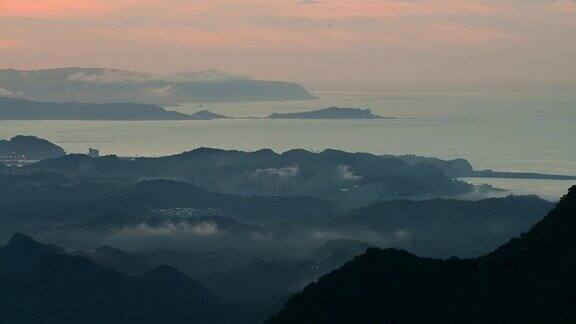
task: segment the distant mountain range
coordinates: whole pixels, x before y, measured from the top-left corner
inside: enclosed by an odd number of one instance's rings
[[[249,197],[211,192],[186,183],[167,180],[151,180],[132,185],[119,182],[115,185],[105,180],[101,183],[83,182],[71,174],[62,175],[45,172],[35,172],[31,174],[0,176],[0,205],[4,206],[0,213],[0,239],[18,231],[23,231],[36,237],[68,248],[93,250],[101,244],[144,251],[152,248],[189,249],[214,249],[229,247],[256,250],[264,249],[266,254],[292,254],[328,240],[346,238],[367,242],[375,246],[400,246],[421,255],[441,257],[453,256],[476,256],[487,252],[507,239],[524,231],[541,219],[553,204],[534,196],[520,196],[472,201],[441,199],[418,201],[405,200],[377,203],[349,211],[341,211],[336,205],[320,199],[308,197],[273,197],[255,196]]]
[[[444,257],[456,256],[465,257],[474,257],[487,253],[510,238],[527,230],[550,210],[553,204],[539,198],[530,196],[512,196],[504,198],[494,198],[471,202],[454,200],[400,201],[373,204],[356,210],[341,212],[310,213],[304,206],[284,215],[272,210],[268,212],[264,210],[239,218],[237,214],[245,212],[239,206],[236,213],[228,207],[217,209],[220,205],[227,205],[226,197],[215,198],[211,204],[221,215],[209,215],[206,209],[197,208],[200,204],[192,199],[187,202],[182,200],[168,201],[163,209],[145,207],[157,206],[162,194],[150,194],[143,197],[151,199],[149,205],[142,199],[136,199],[129,195],[107,198],[45,211],[38,221],[40,225],[32,225],[29,219],[26,232],[36,237],[49,240],[62,246],[86,249],[96,249],[98,244],[114,245],[123,248],[137,246],[140,251],[160,243],[146,242],[147,232],[159,235],[168,230],[179,234],[175,237],[164,237],[162,243],[163,248],[174,248],[216,249],[221,246],[240,248],[258,249],[258,238],[275,238],[278,246],[283,245],[290,249],[289,238],[296,238],[313,245],[331,238],[337,239],[346,238],[367,242],[374,246],[398,246],[422,256]],[[115,240],[124,229],[128,236],[122,241]],[[266,219],[268,223],[253,223],[252,219]],[[57,217],[67,210],[71,211],[69,217]],[[285,203],[302,204],[297,198]],[[266,206],[261,202],[253,201],[254,206]],[[324,236],[314,237],[316,233],[331,233]],[[56,223],[45,227],[45,223]]]
[[[147,252],[128,252],[108,246],[102,246],[93,252],[80,251],[67,253],[58,246],[40,243],[28,236],[16,232],[4,247],[0,246],[0,317],[2,323],[26,324],[31,323],[254,323],[259,323],[278,310],[289,295],[321,274],[337,267],[369,247],[361,242],[346,240],[331,241],[298,260],[264,261],[233,249],[207,252],[179,252],[166,250]],[[82,315],[91,317],[81,321]]]
[[[373,242],[380,242],[399,247],[420,255],[445,258],[453,256],[468,257],[475,257],[489,252],[507,240],[526,231],[546,214],[554,205],[550,202],[535,196],[510,196],[502,198],[491,198],[475,201],[467,201],[448,199],[437,199],[418,201],[400,200],[376,203],[349,211],[306,216],[284,224],[285,229],[293,232],[308,231],[331,233],[340,233],[349,237],[370,237]]]
[[[62,102],[67,101],[98,103],[131,102],[162,104],[172,104],[184,102],[214,102],[302,100],[314,98],[306,89],[295,83],[276,81],[259,81],[215,71],[195,73],[167,75],[159,75],[121,70],[111,69],[85,68],[70,67],[54,69],[27,71],[11,69],[0,70],[0,93],[17,97],[33,100]]]
[[[132,185],[123,185],[120,181],[117,186],[109,182],[78,182],[75,178],[70,179],[53,174],[40,172],[29,175],[8,175],[0,176],[0,203],[6,211],[17,211],[24,214],[33,214],[41,220],[51,222],[73,222],[78,223],[112,213],[133,213],[141,216],[137,218],[127,218],[142,224],[145,215],[161,215],[185,220],[190,217],[213,216],[255,223],[277,223],[312,213],[321,213],[336,210],[337,206],[327,201],[310,197],[284,197],[244,196],[211,192],[197,187],[191,184],[169,180],[155,180],[145,181]],[[116,218],[102,219],[105,225],[113,219],[117,221],[124,220]],[[98,223],[90,223],[91,227]],[[182,209],[179,214],[178,208]]]
[[[432,166],[410,165],[398,159],[328,150],[322,154],[296,150],[282,155],[269,151],[247,152],[201,149],[174,156],[131,160],[111,156],[99,158],[75,155],[45,160],[28,166],[0,168],[0,241],[9,240],[5,247],[0,247],[0,323],[28,324],[37,323],[259,323],[280,311],[289,296],[372,247],[395,246],[426,256],[477,256],[523,231],[543,217],[553,204],[533,196],[511,197],[470,201],[436,199],[419,201],[407,200],[374,203],[357,209],[345,210],[333,203],[319,198],[299,196],[257,195],[212,192],[193,185],[191,179],[210,187],[216,180],[228,185],[252,179],[255,190],[278,190],[278,178],[301,176],[300,180],[288,183],[297,186],[301,181],[313,180],[324,186],[334,175],[345,181],[333,184],[337,193],[348,180],[355,186],[379,189],[372,182],[379,179],[395,185],[410,173],[416,173],[424,184],[447,178],[439,168]],[[340,284],[356,298],[380,298],[371,291],[383,291],[381,280],[404,285],[391,292],[399,296],[397,305],[406,309],[440,296],[462,282],[476,280],[466,272],[477,259],[463,261],[422,259],[406,252],[397,252],[402,257],[382,261],[393,269],[380,276],[380,268],[374,269],[369,262],[360,266],[359,278],[366,274],[368,284],[347,278]],[[427,262],[441,265],[411,269],[411,265]],[[572,237],[569,224],[559,237]],[[298,316],[293,322],[319,322]],[[356,322],[345,311],[342,322]],[[494,272],[509,267],[506,262],[489,271]],[[333,312],[331,299],[322,306]],[[348,290],[347,283],[358,286],[359,291]],[[542,238],[543,247],[554,239]],[[336,296],[342,292],[337,289],[327,294]],[[356,310],[345,303],[343,311]],[[370,178],[368,184],[361,183],[361,178]],[[322,174],[318,179],[309,175]],[[363,304],[371,306],[371,299]]]
[[[511,240],[486,256],[474,259],[464,259],[452,258],[445,260],[422,258],[401,250],[389,249],[370,249],[364,254],[306,287],[302,292],[294,295],[279,314],[271,318],[267,323],[570,323],[576,321],[576,306],[574,302],[576,259],[576,187],[573,187],[551,212],[528,232]]]
[[[147,252],[129,252],[108,246],[101,246],[93,252],[74,252],[73,254],[85,257],[107,268],[128,274],[142,274],[162,264],[168,265],[198,280],[216,294],[226,300],[233,301],[252,299],[268,298],[275,295],[288,295],[302,288],[307,283],[315,279],[320,275],[341,266],[355,256],[364,252],[371,246],[363,242],[346,239],[339,239],[327,242],[307,255],[301,256],[294,260],[263,260],[253,253],[232,248],[208,251],[181,252],[166,250]]]
[[[92,159],[84,155],[70,155],[61,158],[48,160],[29,166],[30,169],[75,173],[87,177],[114,177],[120,175],[144,178],[159,177],[189,182],[199,187],[213,191],[246,195],[312,196],[342,202],[361,202],[392,199],[400,197],[436,197],[442,195],[454,195],[467,193],[471,189],[470,185],[449,178],[436,166],[423,163],[410,165],[397,158],[383,158],[369,153],[351,153],[335,150],[328,150],[318,153],[297,149],[288,151],[281,154],[265,149],[254,152],[229,151],[217,149],[201,148],[171,156],[152,158],[139,158],[131,160],[110,156]]]
[[[0,322],[24,324],[29,323],[188,323],[192,322],[211,323],[222,323],[224,304],[207,289],[196,281],[170,267],[160,265],[139,276],[129,276],[100,266],[86,258],[67,255],[57,247],[41,244],[22,234],[15,234],[5,247],[0,248]]]
[[[131,252],[110,246],[100,246],[92,252],[81,251],[67,252],[58,246],[40,243],[28,236],[16,232],[0,251],[0,322],[17,324],[50,323],[258,323],[280,310],[288,295],[305,287],[303,291],[290,298],[280,313],[270,319],[269,323],[353,323],[408,322],[413,323],[446,322],[485,323],[500,322],[571,322],[574,307],[571,302],[574,284],[571,273],[576,269],[573,233],[576,229],[576,186],[554,209],[529,232],[483,257],[463,260],[455,257],[445,260],[422,258],[401,250],[369,248],[370,244],[345,238],[328,240],[320,246],[310,246],[307,253],[293,259],[273,258],[259,259],[259,249],[245,250],[229,247],[213,250],[179,252],[159,249],[145,252]],[[456,201],[444,201],[445,207],[434,206],[438,201],[422,202],[422,206],[414,205],[419,212],[408,216],[416,225],[427,217],[437,220],[438,227],[462,217],[461,229],[476,227],[481,232],[480,220],[489,223],[510,216],[516,220],[522,214],[536,214],[545,205],[532,197],[514,197],[476,202],[460,202],[474,207],[463,207]],[[115,226],[119,235],[130,235],[129,224],[149,224],[134,227],[149,232],[148,243],[154,245],[153,237],[162,233],[153,231],[155,219],[119,214],[112,214],[86,222],[67,225],[70,236],[92,238],[84,232],[75,232],[72,227],[97,230]],[[258,226],[233,222],[226,228],[222,219],[222,233],[233,235],[238,231],[250,233],[259,245],[280,243],[281,234],[266,236],[256,235]],[[380,209],[393,215],[395,207],[375,204],[342,217],[350,219],[356,218],[368,228],[375,226],[369,218],[376,218],[371,209]],[[202,223],[203,217],[184,218],[171,216],[172,221]],[[445,218],[440,215],[451,208],[473,218],[455,214]],[[188,228],[174,225],[170,234],[175,239],[186,239],[173,230]],[[404,227],[402,217],[390,217],[389,221]],[[404,201],[402,209],[409,210],[416,202]],[[296,244],[300,241],[295,230],[290,241]],[[289,225],[279,224],[280,231],[290,229]],[[325,272],[337,269],[308,285]],[[493,212],[500,209],[504,212],[498,216]],[[423,215],[433,209],[437,214]],[[425,225],[433,230],[432,221]]]

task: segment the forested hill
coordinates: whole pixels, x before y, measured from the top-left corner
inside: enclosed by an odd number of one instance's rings
[[[127,175],[145,178],[151,177],[172,179],[189,182],[199,187],[213,191],[249,195],[277,195],[288,196],[307,195],[335,201],[351,201],[357,203],[378,200],[388,200],[401,197],[415,197],[424,198],[467,193],[471,189],[470,185],[450,178],[441,170],[433,165],[425,164],[410,165],[397,158],[383,158],[369,153],[353,153],[328,149],[318,153],[297,149],[291,150],[280,154],[268,149],[251,152],[205,148],[200,148],[180,154],[155,158],[140,158],[129,160],[111,156],[92,159],[84,155],[70,155],[61,158],[43,161],[29,167],[37,170],[41,169],[61,172],[110,177],[120,175]]]

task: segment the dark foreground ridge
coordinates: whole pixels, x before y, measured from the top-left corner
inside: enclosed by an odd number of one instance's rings
[[[421,258],[406,252],[393,249],[370,249],[364,254],[322,278],[291,298],[279,314],[269,319],[268,323],[546,323],[567,323],[576,321],[575,287],[576,253],[576,187],[572,187],[568,193],[548,215],[527,233],[506,243],[495,251],[481,258],[464,260],[455,258],[444,260]]]

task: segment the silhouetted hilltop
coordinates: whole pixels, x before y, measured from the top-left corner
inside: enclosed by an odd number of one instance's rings
[[[216,102],[303,100],[315,97],[299,84],[288,82],[255,80],[215,71],[210,71],[188,74],[160,75],[113,69],[84,68],[70,67],[44,70],[23,71],[11,69],[0,70],[0,87],[19,97],[32,100],[49,101],[68,101],[101,103],[120,102],[138,102],[164,105],[185,102]]]
[[[275,119],[386,119],[383,117],[373,114],[370,109],[347,108],[333,107],[307,112],[285,113],[275,113],[271,114],[268,118]]]
[[[16,136],[9,140],[0,140],[0,160],[9,160],[13,159],[26,160],[40,160],[60,157],[66,155],[66,152],[60,147],[46,140],[31,136],[23,136]]]
[[[268,323],[349,323],[353,322],[454,323],[512,323],[573,322],[576,318],[576,306],[573,302],[576,280],[572,275],[576,268],[576,188],[574,186],[551,212],[527,233],[505,244],[492,253],[477,259],[461,260],[456,258],[441,260],[421,258],[403,251],[391,249],[372,249],[305,288],[301,293],[294,295],[278,315],[270,319]]]
[[[31,238],[21,233],[15,233],[5,247],[0,247],[0,275],[12,274],[27,270],[29,268],[48,255],[53,254],[57,254],[65,252],[61,248],[51,245],[40,244]]]

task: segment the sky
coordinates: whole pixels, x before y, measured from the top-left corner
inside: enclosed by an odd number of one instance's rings
[[[570,0],[216,0],[0,0],[0,68],[36,69],[70,66],[117,68],[156,73],[170,73],[182,71],[220,70],[261,79],[295,81],[315,90],[352,90],[356,91],[515,88],[526,89],[576,87],[576,1]]]

